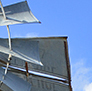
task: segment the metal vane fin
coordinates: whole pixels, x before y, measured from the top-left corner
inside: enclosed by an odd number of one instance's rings
[[[27,5],[27,1],[23,1],[23,2],[18,3],[6,6],[3,8],[3,6],[1,7],[0,12],[3,11],[4,18],[3,18],[1,13],[0,15],[0,26],[8,25],[17,24],[31,23],[42,23],[34,16],[29,8],[28,3]],[[7,19],[4,19],[5,18]]]

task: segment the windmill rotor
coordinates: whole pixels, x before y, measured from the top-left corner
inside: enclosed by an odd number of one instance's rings
[[[71,79],[70,66],[68,52],[67,37],[53,37],[29,38],[21,38],[13,39],[11,38],[10,29],[10,25],[21,24],[25,24],[41,23],[33,14],[29,8],[27,1],[27,0],[17,3],[13,4],[3,7],[1,0],[0,1],[0,7],[1,5],[0,12],[0,26],[5,26],[7,27],[8,35],[8,39],[4,39],[0,39],[0,80],[0,91],[2,90],[7,91],[31,91],[31,87],[32,89],[32,91],[49,91],[47,90],[52,91],[52,90],[59,91],[72,91],[71,83]],[[4,89],[5,84],[8,88],[7,90],[6,86]],[[44,67],[43,65],[44,63]]]
[[[33,15],[28,6],[27,1],[25,1],[18,3],[10,5],[3,7],[3,5],[1,1],[1,0],[0,1],[0,5],[1,7],[0,12],[2,12],[2,15],[0,15],[0,21],[1,19],[0,26],[4,26],[5,25],[7,26],[8,36],[8,42],[9,48],[6,48],[2,46],[0,46],[0,52],[5,53],[9,55],[7,61],[7,63],[4,75],[4,76],[8,73],[7,72],[9,65],[11,60],[12,62],[11,58],[12,60],[12,56],[14,56],[26,61],[31,62],[35,64],[42,65],[41,61],[40,63],[39,61],[27,56],[27,55],[22,54],[21,52],[17,51],[16,52],[14,51],[13,50],[11,42],[11,37],[10,32],[9,25],[13,24],[17,24],[32,23],[40,23],[40,21]],[[28,69],[27,71],[27,77],[28,75]],[[27,62],[26,64],[26,69],[27,67]],[[9,12],[11,13],[6,13]],[[25,16],[26,14],[26,18]],[[22,19],[21,17],[22,15]],[[4,79],[4,77],[2,78]]]

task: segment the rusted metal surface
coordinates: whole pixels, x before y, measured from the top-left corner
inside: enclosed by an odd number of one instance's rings
[[[4,7],[4,8],[6,19],[4,19],[1,7],[0,10],[0,26],[6,25],[17,24],[30,23],[40,23],[40,21],[34,16],[30,10],[28,5],[27,2],[28,1],[24,1],[19,3],[18,3],[7,6]]]
[[[26,74],[27,78],[29,76],[28,69],[28,64],[29,63],[25,62]]]
[[[3,64],[1,63],[6,64],[7,64],[7,62],[0,60],[0,64]]]

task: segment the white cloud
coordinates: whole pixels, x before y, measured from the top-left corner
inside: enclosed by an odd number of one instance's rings
[[[92,83],[88,84],[86,87],[85,85],[84,91],[92,91]]]
[[[38,37],[38,34],[36,33],[30,33],[26,34],[26,37]]]
[[[36,33],[27,33],[26,35],[22,35],[18,34],[13,36],[13,38],[17,37],[18,38],[25,38],[34,37],[38,37],[38,34]]]
[[[76,91],[88,91],[90,90],[84,90],[88,88],[87,87],[90,85],[86,85],[92,82],[90,82],[91,73],[90,75],[90,71],[92,73],[90,69],[91,68],[86,67],[85,62],[85,60],[83,59],[79,60],[76,62],[78,63],[72,64],[72,80],[73,90]],[[90,91],[91,91],[92,91],[91,89]],[[85,86],[86,86],[86,87],[85,87]]]

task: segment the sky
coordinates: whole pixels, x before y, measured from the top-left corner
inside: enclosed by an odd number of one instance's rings
[[[64,36],[68,36],[68,40],[69,54],[71,66],[72,85],[74,91],[92,91],[92,65],[91,67],[92,63],[91,58],[92,58],[91,53],[92,55],[92,44],[91,40],[92,32],[92,0],[28,0],[28,3],[31,10],[37,19],[41,21],[41,24],[32,24],[14,25],[10,25],[10,29],[11,35],[12,38],[27,37],[49,37],[54,36],[52,37]],[[7,38],[8,36],[6,26],[0,26],[0,38]],[[18,2],[19,2],[24,0],[2,0],[3,6]]]

